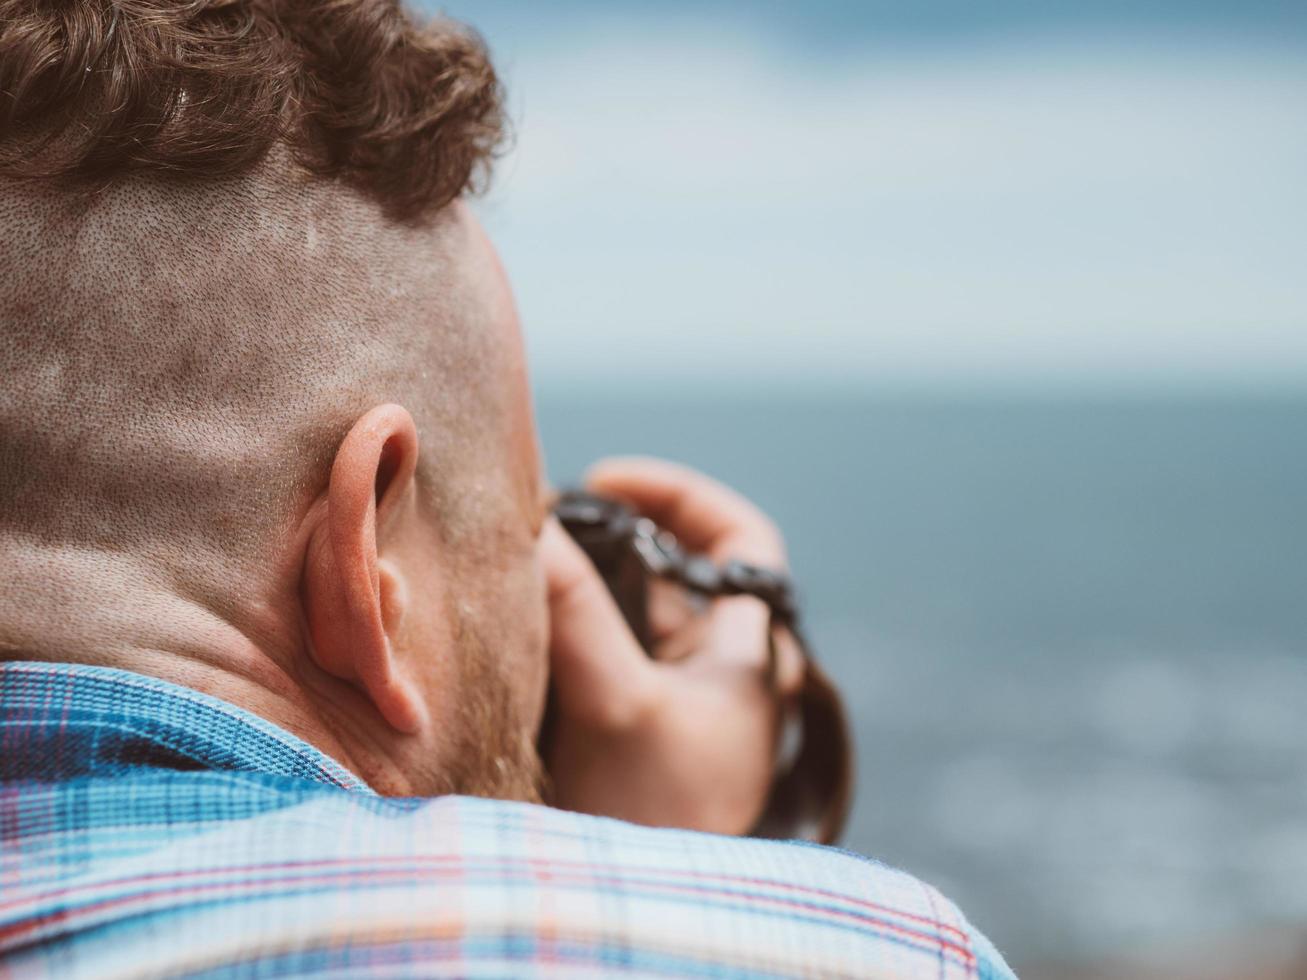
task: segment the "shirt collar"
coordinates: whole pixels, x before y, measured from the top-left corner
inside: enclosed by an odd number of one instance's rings
[[[362,780],[318,749],[256,715],[211,696],[147,676],[118,669],[74,664],[0,662],[0,783],[23,780],[56,781],[86,776],[112,777],[143,769],[248,771],[299,778],[359,791],[372,792]]]

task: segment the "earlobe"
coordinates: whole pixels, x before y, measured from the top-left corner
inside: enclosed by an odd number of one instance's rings
[[[402,519],[402,504],[412,490],[418,447],[416,429],[409,413],[398,405],[383,405],[368,412],[354,425],[338,450],[325,499],[316,504],[306,550],[301,586],[311,655],[319,667],[359,688],[393,729],[411,735],[426,726],[426,705],[418,685],[406,674],[394,647],[407,605],[407,588],[401,572],[378,556],[378,531],[391,521]]]

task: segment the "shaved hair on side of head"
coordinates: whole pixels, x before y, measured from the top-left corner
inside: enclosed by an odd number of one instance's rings
[[[458,216],[447,213],[420,226],[382,224],[370,219],[371,204],[337,188],[302,183],[270,167],[218,187],[179,188],[142,181],[114,187],[74,213],[57,197],[28,186],[0,188],[0,224],[8,243],[0,254],[0,313],[6,332],[0,351],[0,522],[44,540],[130,549],[193,567],[196,575],[249,575],[277,528],[268,524],[300,497],[321,491],[333,451],[353,419],[379,400],[412,405],[430,457],[446,464],[428,473],[455,526],[453,475],[474,465],[479,438],[494,430],[495,392],[479,375],[493,350],[475,321],[476,303],[467,293]]]
[[[294,514],[325,486],[333,453],[350,424],[371,405],[394,400],[411,409],[422,438],[419,480],[450,537],[476,532],[479,518],[468,481],[493,479],[494,468],[480,462],[504,425],[506,395],[493,383],[496,348],[476,285],[485,276],[457,195],[474,185],[502,135],[499,85],[477,38],[447,21],[421,26],[390,0],[315,3],[304,0],[93,0],[71,5],[40,0],[0,0],[0,465],[0,538],[12,567],[50,567],[47,558],[127,561],[189,594],[220,596],[267,577]],[[1,597],[10,631],[22,634],[23,606],[51,601],[57,590],[25,595],[20,577]],[[33,609],[30,620],[75,614],[76,597],[63,596],[56,611]],[[19,646],[25,637],[11,634],[0,645]]]

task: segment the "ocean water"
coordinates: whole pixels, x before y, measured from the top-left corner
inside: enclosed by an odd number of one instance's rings
[[[860,785],[846,845],[924,876],[953,897],[1014,962],[1081,957],[1307,921],[1307,398],[1083,398],[903,395],[868,397],[851,392],[751,394],[581,392],[554,388],[541,392],[537,405],[550,474],[564,483],[605,453],[646,452],[690,462],[744,490],[773,515],[785,529],[818,651],[845,689],[855,721]]]

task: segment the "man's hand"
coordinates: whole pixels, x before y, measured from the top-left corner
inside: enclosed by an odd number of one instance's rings
[[[772,777],[783,706],[801,686],[804,660],[787,633],[777,631],[775,664],[768,649],[769,610],[753,597],[718,598],[696,613],[663,589],[652,596],[651,619],[657,641],[652,659],[641,649],[593,565],[553,519],[542,537],[542,557],[548,578],[551,624],[551,660],[556,714],[545,760],[553,785],[553,802],[560,807],[640,822],[734,834],[747,833],[763,811]],[[587,489],[623,500],[677,536],[686,549],[706,554],[719,563],[734,559],[781,570],[786,560],[778,529],[753,504],[726,487],[685,467],[650,459],[614,459],[592,469]]]

